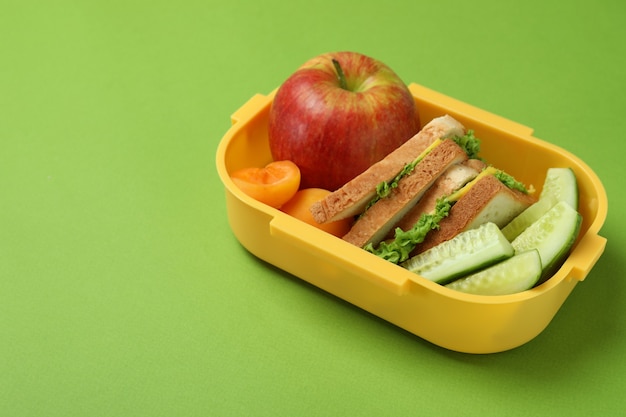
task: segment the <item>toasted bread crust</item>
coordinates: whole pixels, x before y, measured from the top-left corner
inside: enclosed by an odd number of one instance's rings
[[[529,206],[536,201],[535,197],[507,187],[493,175],[488,175],[479,180],[470,190],[453,205],[447,217],[443,218],[439,224],[439,229],[429,232],[423,242],[415,247],[410,256],[414,256],[452,238],[462,231],[477,227],[481,224],[491,221],[502,227]]]
[[[397,188],[392,189],[391,194],[387,197],[380,200],[368,209],[355,223],[351,229],[342,239],[357,246],[362,247],[369,243],[376,244],[380,242],[394,225],[414,206],[428,188],[434,183],[437,178],[451,166],[466,160],[468,155],[453,140],[447,139],[429,152],[417,165],[412,173],[399,181]]]
[[[315,220],[319,223],[325,223],[357,215],[361,213],[376,194],[376,186],[384,181],[390,181],[403,169],[405,165],[411,162],[418,156],[432,143],[436,140],[456,136],[461,136],[465,134],[465,128],[451,116],[445,115],[432,120],[413,137],[381,160],[334,192],[330,194],[324,199],[313,204],[310,210]]]

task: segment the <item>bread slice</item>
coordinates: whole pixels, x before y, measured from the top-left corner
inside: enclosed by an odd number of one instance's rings
[[[436,140],[458,136],[463,136],[465,132],[465,127],[449,115],[445,115],[432,120],[421,129],[417,134],[377,163],[372,165],[368,169],[322,200],[313,204],[310,210],[315,220],[319,223],[326,223],[354,216],[363,212],[366,206],[376,195],[376,186],[385,181],[390,181],[409,163],[413,161],[430,145]]]
[[[410,174],[399,181],[397,187],[392,189],[390,195],[379,200],[365,211],[343,238],[346,241],[360,247],[370,243],[377,244],[384,238],[395,224],[412,208],[435,181],[450,167],[468,159],[467,153],[451,139],[444,139],[439,145],[435,147],[418,163]]]
[[[426,237],[423,242],[417,245],[411,254],[413,256],[452,238],[463,231],[475,228],[487,222],[493,222],[501,228],[525,209],[535,202],[536,198],[530,194],[526,194],[518,190],[510,189],[493,175],[487,175],[477,180],[471,187],[451,208],[448,216],[442,219],[439,224],[439,229],[431,231]]]
[[[404,231],[410,230],[419,220],[423,214],[432,214],[435,210],[436,205],[438,200],[447,196],[455,192],[473,179],[486,167],[485,163],[477,159],[469,159],[469,160],[453,165],[444,172],[425,193],[412,209],[392,228],[385,239],[393,239],[395,229],[399,228]]]

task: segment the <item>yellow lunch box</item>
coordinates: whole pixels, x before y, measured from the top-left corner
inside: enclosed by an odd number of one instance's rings
[[[501,296],[481,296],[462,293],[446,288],[363,250],[247,196],[230,180],[230,174],[239,168],[264,166],[272,160],[267,135],[269,111],[275,91],[268,95],[257,94],[232,115],[232,125],[219,144],[216,156],[217,170],[225,189],[228,221],[235,236],[246,249],[259,258],[428,341],[451,350],[470,353],[493,353],[515,348],[533,339],[545,329],[578,282],[585,278],[604,251],[606,239],[598,234],[607,216],[608,203],[605,189],[596,174],[579,158],[563,149],[534,137],[532,129],[462,102],[412,82],[409,88],[414,97],[423,123],[448,113],[481,138],[481,156],[526,184],[531,184],[540,192],[548,167],[571,167],[576,174],[579,190],[579,210],[583,219],[578,238],[569,256],[558,271],[542,285],[520,293]]]

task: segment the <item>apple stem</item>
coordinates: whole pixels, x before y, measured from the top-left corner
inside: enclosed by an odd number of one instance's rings
[[[333,64],[337,73],[338,81],[339,79],[340,87],[343,89],[348,90],[347,84],[344,72],[339,63],[338,60],[337,60],[333,58],[332,61]]]

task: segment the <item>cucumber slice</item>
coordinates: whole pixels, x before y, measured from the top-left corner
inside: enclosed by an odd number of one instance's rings
[[[504,236],[496,224],[488,222],[476,228],[464,231],[453,238],[409,259],[401,264],[410,271],[421,275],[428,279],[437,283],[444,284],[458,277],[463,276],[514,255],[514,250],[511,244]]]
[[[510,243],[517,253],[535,249],[539,251],[543,268],[541,281],[545,280],[558,268],[569,252],[578,235],[582,219],[581,215],[565,201],[560,201],[539,219],[532,224]]]
[[[557,202],[564,201],[568,203],[573,208],[577,210],[578,208],[578,190],[576,176],[571,168],[560,168],[554,167],[548,169],[541,194],[540,195],[539,199],[550,197],[554,197]]]
[[[541,259],[538,251],[533,249],[529,251],[517,254],[510,258],[466,277],[461,278],[446,285],[447,288],[466,293],[482,295],[503,295],[516,293],[532,288],[540,278],[542,271]]]
[[[578,206],[578,190],[577,181],[574,173],[571,168],[548,168],[542,190],[538,201],[526,209],[505,226],[502,231],[506,238],[511,241],[560,201],[564,201],[571,205],[576,210]]]
[[[503,235],[511,242],[529,226],[536,221],[553,207],[557,203],[556,198],[552,195],[547,195],[543,198],[541,198],[523,211],[506,225],[502,230]]]

